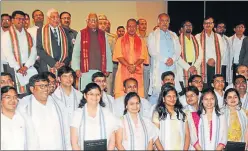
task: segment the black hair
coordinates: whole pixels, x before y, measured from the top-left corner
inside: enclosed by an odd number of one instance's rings
[[[161,80],[163,81],[165,77],[170,75],[174,77],[172,78],[175,78],[175,74],[171,71],[165,71],[167,72],[163,72],[161,76]]]
[[[23,17],[28,16],[26,17],[30,18],[29,14],[25,13],[25,16]]]
[[[147,21],[145,19],[141,18],[140,19],[139,18],[136,22],[138,26],[140,24],[140,20],[144,20]]]
[[[135,19],[131,18],[132,19],[128,19],[127,24],[127,26],[130,21],[131,23],[131,21],[136,23],[137,25],[137,21]]]
[[[234,28],[236,28],[236,26],[241,25],[243,25],[245,29],[246,25],[245,27],[245,22],[243,21],[239,21],[234,24]]]
[[[215,25],[215,28],[217,28],[219,24],[224,24],[224,28],[226,28],[226,23],[223,21],[222,20],[218,21]]]
[[[212,79],[211,82],[212,83],[214,83],[214,80],[219,77],[222,77],[224,80],[225,82],[225,79],[223,75],[221,74],[215,74]]]
[[[1,76],[9,76],[12,81],[14,81],[12,75],[10,73],[6,72],[1,72]]]
[[[124,79],[123,86],[124,87],[126,87],[126,83],[129,81],[135,81],[138,87],[138,81],[134,78],[129,78],[125,80]]]
[[[99,91],[100,92],[101,92],[101,88],[95,83],[89,83],[89,85],[88,83],[83,91],[83,97],[81,101],[80,100],[79,108],[83,108],[84,106],[87,102],[86,98],[84,97],[84,93],[86,96],[87,93],[93,89],[98,89]],[[99,106],[105,107],[105,103],[103,101],[101,96],[100,100],[99,104],[101,105]]]
[[[236,69],[235,73],[238,73],[239,68],[242,67],[247,67],[248,68],[246,65],[238,65],[238,67]]]
[[[34,13],[40,11],[44,17],[44,14],[41,10],[37,9],[32,12],[32,17],[34,20]]]
[[[118,26],[117,29],[118,31],[121,27],[122,28],[125,30],[124,26]]]
[[[102,77],[106,78],[106,76],[104,75],[105,74],[101,72],[97,72],[93,74],[92,77],[92,82],[94,82],[94,80],[98,77]]]
[[[34,87],[36,82],[43,81],[45,81],[49,83],[48,77],[42,74],[35,74],[37,75],[33,75],[29,80],[29,85],[30,87]]]
[[[188,82],[188,83],[192,83],[194,79],[198,77],[201,78],[203,78],[199,75],[193,75],[189,77]]]
[[[192,21],[186,20],[183,22],[182,21],[181,28],[184,28],[185,23],[189,22],[189,24],[190,22],[192,26],[193,26],[191,22]]]
[[[12,13],[12,18],[16,18],[14,17],[18,14],[23,16],[24,17],[25,17],[25,13],[23,11],[17,10]]]
[[[11,21],[11,17],[12,18],[9,14],[5,13],[3,14],[1,14],[1,19],[4,17],[9,17]]]
[[[203,100],[205,95],[210,93],[214,96],[215,102],[215,106],[214,104],[215,110],[215,112],[217,116],[220,116],[221,114],[220,109],[218,104],[218,100],[216,95],[214,91],[212,89],[208,88],[206,89],[202,92],[202,94],[200,98],[199,104],[199,108],[197,112],[197,113],[200,117],[201,114],[203,114],[203,110],[206,111],[204,106],[203,105]]]
[[[42,74],[48,78],[49,76],[53,78],[54,79],[56,79],[55,73],[54,75],[52,72],[45,71],[47,72],[42,72]]]
[[[6,93],[11,90],[14,90],[16,93],[17,95],[17,91],[16,88],[9,86],[5,86],[1,88],[1,99],[4,93]]]
[[[167,116],[168,112],[166,107],[164,101],[163,101],[165,96],[167,95],[169,91],[174,91],[176,95],[176,103],[174,107],[174,111],[175,111],[177,115],[176,115],[178,120],[183,120],[181,121],[185,122],[186,114],[182,111],[183,107],[179,100],[179,97],[175,88],[172,86],[168,84],[166,84],[161,87],[163,87],[160,93],[156,107],[156,111],[158,112],[159,116],[159,120],[166,120],[164,119],[168,117]],[[181,119],[179,119],[179,114],[182,114],[183,118]]]
[[[60,20],[63,14],[68,14],[71,18],[71,14],[69,12],[63,11],[65,12],[60,13]]]
[[[214,21],[215,21],[213,17],[209,16],[207,16],[206,18],[205,16],[203,23],[207,20],[210,19],[212,19],[214,24]]]
[[[186,89],[186,92],[192,91],[193,92],[198,96],[199,96],[199,91],[197,87],[193,86],[188,86],[190,87],[186,87],[185,91]]]
[[[138,98],[140,104],[141,102],[141,100],[139,96],[136,92],[130,92],[125,96],[124,101],[124,107],[125,109],[123,114],[124,116],[127,112],[127,108],[126,107],[128,104],[128,102],[131,98],[136,97]]]
[[[73,73],[74,71],[71,67],[67,66],[62,66],[62,67],[58,69],[58,73],[57,76],[60,77],[64,74],[67,73]],[[74,78],[75,78],[75,77],[74,76]]]
[[[233,81],[233,85],[235,85],[237,79],[241,78],[246,82],[247,82],[246,78],[242,75],[236,75],[234,80]]]
[[[225,91],[224,96],[224,105],[227,106],[227,97],[230,92],[235,92],[237,96],[239,101],[238,102],[238,110],[241,110],[242,106],[242,104],[239,93],[238,92],[235,88],[229,88],[229,89]]]

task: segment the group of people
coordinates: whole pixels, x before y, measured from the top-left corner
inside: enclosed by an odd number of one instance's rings
[[[169,30],[170,18],[168,14],[162,13],[157,16],[158,23],[148,36],[147,31],[147,21],[143,19],[129,19],[125,27],[119,26],[115,34],[110,32],[110,23],[106,16],[101,14],[90,13],[87,18],[87,27],[77,32],[70,27],[72,15],[68,12],[59,13],[56,9],[48,9],[47,14],[48,23],[44,25],[44,13],[40,10],[34,10],[32,16],[35,26],[30,27],[30,18],[28,14],[18,10],[13,12],[11,16],[7,14],[1,14],[1,145],[1,149],[21,150],[114,150],[222,150],[231,143],[240,142],[247,150],[248,140],[248,92],[247,88],[248,78],[248,38],[244,36],[245,26],[243,22],[237,23],[234,28],[235,34],[231,37],[224,36],[226,26],[224,22],[215,23],[212,17],[205,18],[203,22],[203,31],[196,36],[192,35],[193,26],[190,21],[183,21],[179,35]]]

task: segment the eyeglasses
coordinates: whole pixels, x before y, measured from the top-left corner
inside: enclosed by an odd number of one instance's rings
[[[26,19],[24,18],[13,18],[19,21],[24,21]]]
[[[184,25],[184,27],[192,27],[192,25]]]
[[[49,84],[43,84],[39,85],[34,85],[40,87],[40,89],[48,88],[49,86]]]
[[[235,82],[236,85],[245,84],[246,84],[246,81],[242,81],[238,82]]]
[[[87,22],[92,22],[90,23],[94,22],[97,22],[98,20],[94,18],[90,19],[87,19]]]
[[[1,19],[2,22],[9,22],[11,20],[7,19]]]
[[[55,21],[56,20],[60,20],[60,18],[58,17],[52,16],[54,17],[49,17],[50,19]]]
[[[225,83],[225,81],[223,80],[214,80],[214,82],[221,83]]]
[[[8,95],[1,97],[4,98],[7,100],[17,100],[18,99],[17,95],[15,96],[11,96]]]
[[[208,23],[210,25],[214,23],[212,22],[205,22],[203,23],[207,25]]]

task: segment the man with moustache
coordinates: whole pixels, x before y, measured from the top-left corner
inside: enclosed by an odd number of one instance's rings
[[[223,41],[220,35],[216,33],[213,32],[214,24],[214,19],[211,17],[206,17],[205,19],[204,17],[203,27],[204,27],[203,31],[195,36],[198,42],[201,46],[203,51],[203,56],[201,69],[201,73],[200,73],[204,81],[205,85],[206,86],[211,87],[211,85],[212,77],[216,74],[220,74],[221,72],[221,61],[223,57],[223,53],[224,49],[223,45]]]
[[[200,45],[197,41],[195,37],[192,35],[192,31],[193,27],[191,22],[189,21],[184,21],[181,26],[182,32],[180,35],[181,52],[181,56],[179,59],[178,63],[179,67],[177,69],[178,76],[180,79],[180,83],[182,87],[183,88],[188,87],[188,80],[190,76],[195,74],[200,73],[201,69],[202,55],[202,50]]]
[[[156,29],[156,30],[149,34],[148,39],[148,50],[151,57],[151,61],[150,80],[149,95],[151,95],[159,93],[161,89],[161,82],[160,78],[163,72],[168,71],[172,71],[176,76],[177,78],[176,69],[176,65],[181,53],[179,40],[176,34],[168,29],[169,28],[170,18],[168,14],[164,13],[158,15],[158,24],[159,28]],[[177,82],[175,87],[176,87],[177,91],[181,92],[181,88]],[[177,79],[176,77],[176,81],[178,81]]]
[[[221,73],[224,77],[225,80],[226,78],[226,84],[231,84],[232,82],[232,61],[231,61],[232,59],[230,53],[230,47],[229,38],[225,35],[226,29],[226,25],[223,21],[219,21],[216,25],[215,29],[214,27],[215,32],[219,34],[222,37],[224,49],[223,57],[221,63],[222,61],[221,65],[222,63],[221,69]]]
[[[33,11],[32,14],[33,21],[34,25],[33,27],[27,29],[28,31],[32,36],[33,38],[34,36],[35,40],[36,42],[37,33],[37,29],[43,27],[44,19],[44,15],[42,11],[37,9]]]
[[[66,29],[67,29],[70,37],[69,39],[71,39],[72,46],[74,46],[76,37],[78,32],[75,30],[70,28],[71,20],[71,14],[68,12],[63,12],[59,14],[61,15],[60,16],[61,26]]]
[[[71,65],[72,69],[77,72],[76,73],[77,77],[80,78],[79,87],[80,90],[84,90],[85,86],[89,83],[91,82],[91,78],[94,73],[99,71],[103,72],[106,76],[109,75],[109,72],[112,72],[113,68],[112,57],[110,46],[104,31],[100,30],[98,27],[98,18],[96,14],[94,13],[90,13],[87,18],[86,23],[87,21],[87,27],[81,30],[78,34],[75,43],[72,56],[73,58]]]
[[[37,49],[38,55],[40,58],[39,62],[40,60],[39,72],[42,72],[49,71],[55,74],[57,69],[58,69],[64,65],[68,66],[70,64],[72,53],[72,46],[70,42],[69,41],[69,32],[59,25],[60,24],[60,20],[58,11],[52,8],[53,9],[49,9],[47,13],[48,23],[41,28],[38,29],[37,34]]]

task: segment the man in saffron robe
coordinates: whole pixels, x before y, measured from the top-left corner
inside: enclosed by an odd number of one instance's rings
[[[143,39],[139,38],[137,34],[136,33],[137,28],[137,24],[135,19],[129,19],[127,22],[127,33],[122,37],[118,38],[117,42],[116,43],[114,52],[113,57],[113,61],[117,61],[119,62],[118,67],[117,74],[116,72],[115,87],[114,92],[115,94],[115,98],[117,98],[124,95],[123,86],[121,85],[126,79],[131,78],[135,78],[138,82],[138,94],[142,97],[144,97],[144,89],[143,68],[144,64],[148,64],[149,62],[148,53],[145,41]]]
[[[91,82],[91,78],[93,74],[99,71],[103,72],[107,77],[111,71],[112,73],[113,67],[112,59],[111,55],[111,51],[107,38],[107,36],[104,31],[100,30],[98,27],[98,18],[96,14],[91,12],[88,16],[87,23],[87,27],[78,32],[74,46],[73,50],[71,67],[76,71],[77,77],[80,78],[79,85],[79,90],[83,90],[87,84]]]

